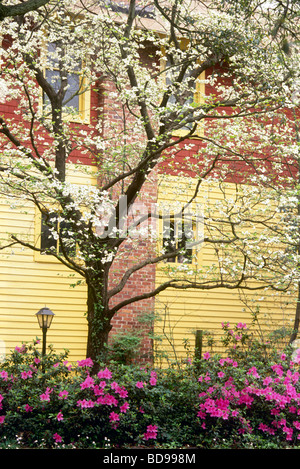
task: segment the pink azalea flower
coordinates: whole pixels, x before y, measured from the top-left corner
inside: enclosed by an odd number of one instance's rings
[[[58,443],[62,442],[62,438],[59,434],[55,433],[53,436],[53,440],[54,439],[56,443]]]
[[[40,399],[41,401],[45,401],[49,402],[50,401],[50,397],[49,393],[44,393],[40,395]]]
[[[67,392],[69,391],[64,390],[62,391],[60,391],[59,394],[59,398],[62,399],[67,399],[69,393]]]
[[[128,402],[125,402],[121,407],[120,405],[120,410],[122,413],[126,413],[129,408],[130,407]]]
[[[96,396],[103,395],[104,393],[104,392],[103,388],[99,385],[95,385],[93,388],[94,395]]]
[[[21,372],[21,377],[22,379],[26,379],[32,377],[32,372],[30,369],[27,373],[26,371]]]
[[[247,329],[247,325],[244,323],[240,323],[242,322],[239,323],[236,325],[237,329]]]
[[[266,432],[270,429],[269,428],[266,424],[260,423],[258,428],[263,431]]]
[[[93,361],[89,358],[76,362],[78,363],[78,366],[82,367],[86,366],[87,367],[92,367],[93,365]]]
[[[157,376],[156,372],[152,371],[151,374],[150,381],[149,381],[151,385],[156,385],[157,381]]]
[[[263,385],[267,385],[266,386],[272,382],[274,380],[269,376],[267,377],[263,380]]]
[[[24,343],[21,347],[17,346],[15,347],[15,351],[21,353],[25,353],[26,351],[26,346]]]
[[[3,370],[4,371],[1,371],[0,375],[3,380],[6,381],[7,381],[8,377],[8,373],[7,372]]]
[[[223,329],[224,328],[229,328],[230,327],[230,323],[229,322],[225,323],[223,321],[221,324]]]
[[[128,392],[123,388],[121,389],[120,389],[118,393],[121,398],[126,398],[128,396]]]
[[[3,424],[5,419],[5,416],[0,416],[0,424]]]
[[[271,367],[274,372],[279,376],[282,376],[283,374],[283,369],[281,365],[275,364],[276,365],[272,365]]]
[[[210,355],[209,352],[206,352],[205,354],[204,352],[203,359],[208,360],[210,359]]]
[[[101,396],[97,399],[97,403],[99,404],[106,405],[114,405],[115,407],[119,404],[118,403],[117,399],[113,396],[109,394],[104,395],[106,396]]]
[[[91,408],[95,406],[95,402],[91,400],[86,400],[85,399],[77,401],[77,406],[81,406],[81,408]]]
[[[62,412],[60,412],[56,415],[58,416],[56,417],[58,421],[63,421],[63,416]]]
[[[112,373],[108,370],[108,368],[103,369],[105,370],[100,370],[97,375],[99,379],[110,379],[112,377]]]
[[[119,421],[120,419],[120,418],[119,414],[115,413],[116,412],[111,412],[109,416],[110,417],[110,421],[113,422]]]
[[[114,381],[114,382],[111,383],[110,387],[116,391],[118,391],[119,387],[118,383]]]
[[[142,437],[146,440],[152,439],[156,439],[157,437],[157,426],[153,425],[148,425],[147,428],[146,432],[144,433],[144,437]]]
[[[25,406],[25,411],[28,412],[32,412],[33,411],[33,407],[32,407],[27,404]]]
[[[294,427],[298,430],[300,430],[300,422],[298,421],[293,421],[293,423]]]
[[[139,388],[143,388],[144,387],[144,383],[140,381],[136,383],[136,387]]]
[[[247,374],[250,374],[248,375],[252,374],[253,377],[258,378],[260,377],[257,371],[256,367],[252,366],[254,367],[252,367],[248,370]]]
[[[88,376],[83,383],[80,384],[81,389],[92,388],[94,387],[94,379],[89,376]]]
[[[47,387],[46,392],[41,395],[40,396],[41,401],[48,401],[49,403],[50,399],[50,393],[54,390]]]

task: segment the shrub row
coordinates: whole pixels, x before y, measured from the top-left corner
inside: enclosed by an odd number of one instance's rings
[[[291,360],[291,350],[271,356],[266,360],[248,350],[246,360],[244,354],[223,357],[206,353],[200,361],[187,363],[180,367],[157,369],[150,367],[128,366],[112,363],[103,365],[96,374],[91,374],[93,363],[89,358],[73,364],[69,364],[67,352],[58,356],[52,349],[42,358],[35,341],[32,345],[25,344],[15,349],[0,367],[0,448],[72,448],[151,447],[181,448],[185,447],[212,448],[279,448],[300,446],[300,413],[299,368],[298,359]]]

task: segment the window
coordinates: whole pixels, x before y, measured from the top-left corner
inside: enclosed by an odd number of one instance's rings
[[[71,53],[69,58],[65,58],[68,52],[58,39],[58,41],[47,44],[47,64],[44,72],[47,80],[57,93],[62,87],[65,91],[63,102],[64,113],[70,120],[88,122],[90,115],[90,90],[82,73],[82,60],[76,60]],[[43,99],[43,109],[47,114],[47,107],[50,103],[46,94],[44,92]]]
[[[58,262],[56,258],[50,255],[53,250],[67,257],[78,257],[79,253],[76,232],[78,227],[74,221],[63,216],[63,210],[58,201],[56,202],[52,197],[43,202],[43,216],[38,207],[35,207],[34,222],[34,241],[36,249],[34,256],[34,260],[40,262]],[[90,213],[89,194],[94,192],[94,187],[97,188],[98,166],[81,165],[68,163],[66,165],[66,180],[68,184],[74,188],[78,197],[77,200],[81,202],[79,208],[83,218],[86,213]],[[59,241],[59,237],[63,238],[63,246]],[[79,194],[83,194],[82,198]]]
[[[184,217],[176,218],[172,216],[163,221],[163,247],[165,253],[174,253],[174,257],[169,258],[166,262],[188,263],[192,263],[193,251],[192,246],[195,240],[194,231],[195,227],[193,221]]]
[[[204,102],[205,88],[205,72],[202,72],[198,79],[192,81],[191,85],[194,91],[193,95],[186,99],[184,103],[179,104],[178,96],[180,99],[180,90],[177,98],[176,91],[170,96],[168,103],[170,105],[180,104],[180,108],[182,109],[182,116],[178,111],[178,105],[177,108],[177,116],[174,121],[176,128],[173,133],[176,136],[183,136],[192,130],[193,125],[194,127],[194,122],[191,123],[185,122],[186,112],[190,108],[197,108]],[[174,84],[176,84],[176,79],[181,67],[171,66],[170,60],[162,59],[162,71],[165,71],[165,82],[168,88]],[[199,136],[203,136],[203,123],[199,124],[195,133]],[[183,78],[182,83],[189,78],[187,75]],[[182,47],[188,46],[184,41]],[[180,89],[180,82],[178,86]],[[181,124],[182,119],[182,126]]]
[[[63,256],[72,257],[76,256],[76,244],[72,238],[72,234],[71,225],[68,221],[64,220],[60,220],[59,215],[55,212],[50,212],[47,214],[42,214],[40,221],[40,243],[41,255],[49,255],[56,253]],[[64,240],[62,245],[59,240],[63,238]]]

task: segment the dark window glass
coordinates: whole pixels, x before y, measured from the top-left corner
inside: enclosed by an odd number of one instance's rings
[[[171,218],[164,220],[163,225],[163,246],[166,253],[174,253],[174,257],[167,259],[167,262],[190,263],[192,262],[192,257],[193,251],[191,247],[191,242],[193,241],[194,237],[192,222],[180,219]],[[176,250],[180,250],[179,254],[175,255]]]
[[[163,221],[163,246],[164,248],[166,253],[173,253],[176,251],[175,232],[175,226],[174,219],[169,220],[169,219]],[[176,256],[175,256],[168,259],[168,262],[175,262],[176,258]]]
[[[44,213],[42,216],[41,229],[41,243],[40,247],[44,254],[50,254],[54,252],[70,257],[74,257],[76,254],[76,246],[70,237],[70,230],[71,226],[69,222],[64,220],[58,224],[58,217],[56,213],[50,213],[46,215]],[[53,237],[52,230],[54,230],[57,234],[57,230],[59,230],[59,236],[64,240],[63,247],[59,241]]]
[[[71,224],[67,221],[65,220],[60,223],[59,230],[60,236],[65,240],[63,244],[63,249],[60,243],[59,246],[59,254],[62,255],[66,254],[69,257],[74,257],[76,253],[76,247],[75,243],[72,242],[72,239],[70,239]],[[67,242],[70,241],[70,244]]]
[[[59,49],[55,43],[50,43],[48,46],[48,50],[49,54],[48,58],[49,62],[49,68],[46,69],[45,76],[48,82],[54,89],[57,93],[61,87],[62,76],[62,72],[67,73],[67,84],[68,86],[65,92],[63,103],[65,108],[71,108],[75,111],[79,112],[79,101],[80,81],[80,77],[81,63],[74,64],[71,70],[65,70],[65,66],[61,65],[58,57],[52,57],[51,53],[52,54],[56,52],[57,50],[61,50],[62,58],[64,55],[63,49]],[[46,94],[44,94],[44,105],[49,105],[49,100]]]
[[[180,254],[178,256],[178,262],[184,262],[191,263],[192,261],[192,256],[193,252],[191,248],[189,246],[192,241],[194,237],[192,224],[193,223],[182,220],[179,227],[178,245],[178,249],[182,250]]]
[[[187,112],[185,111],[192,105],[194,101],[194,97],[190,96],[188,99],[187,97],[185,101],[182,105],[181,108],[183,112]],[[177,97],[176,93],[171,95],[169,99],[169,104],[176,104],[178,100],[180,97],[180,92],[179,92]],[[193,123],[186,123],[181,126],[181,129],[187,130],[188,131],[192,129],[193,125]],[[172,82],[170,77],[170,73],[167,72],[166,77],[166,84],[168,87],[172,85]],[[173,67],[174,76],[176,76],[176,72],[178,75],[180,70],[177,66]],[[196,88],[195,81],[194,80],[191,86],[193,90],[194,94],[196,90]],[[166,64],[166,69],[168,70],[171,64],[169,60],[168,60]],[[186,118],[179,114],[178,119],[179,121]],[[187,78],[188,77],[184,76],[183,80],[184,82]]]
[[[50,213],[46,215],[42,213],[41,232],[41,246],[42,252],[43,250],[45,254],[51,254],[51,250],[52,251],[57,249],[57,240],[53,237],[51,229],[53,226],[53,229],[57,232],[57,215],[52,213]],[[50,221],[52,222],[49,221],[54,219],[56,219],[56,221]]]

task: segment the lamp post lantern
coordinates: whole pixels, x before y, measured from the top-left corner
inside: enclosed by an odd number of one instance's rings
[[[48,329],[50,328],[54,314],[49,308],[45,307],[44,307],[36,313],[39,325],[42,330],[43,335],[42,354],[45,355],[46,351],[46,334]]]

